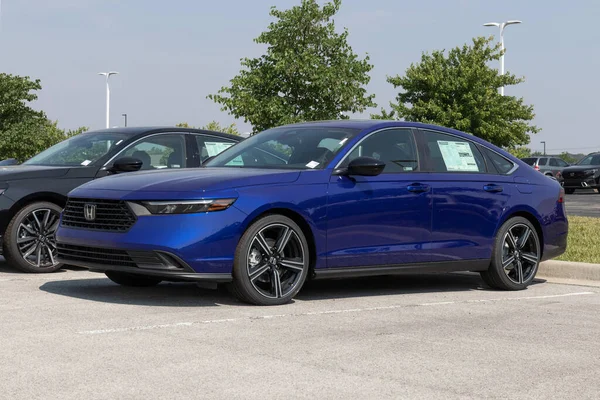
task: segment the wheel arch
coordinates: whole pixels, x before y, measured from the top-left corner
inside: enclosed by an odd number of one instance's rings
[[[537,214],[534,210],[522,209],[515,209],[505,214],[505,215],[498,225],[495,233],[494,238],[496,236],[501,226],[507,221],[512,218],[517,217],[522,217],[528,220],[534,227],[539,238],[540,244],[540,258],[543,257],[544,249],[544,232],[541,224],[538,218]]]
[[[33,203],[38,202],[48,202],[53,203],[63,208],[66,204],[67,199],[66,196],[53,192],[35,192],[23,197],[13,204],[9,212],[8,221],[12,220],[17,213],[23,208]]]
[[[299,226],[307,241],[309,248],[309,262],[310,266],[309,279],[313,273],[317,260],[317,247],[316,238],[312,227],[306,217],[302,215],[299,211],[292,208],[281,205],[265,208],[258,210],[250,216],[248,218],[244,223],[242,230],[243,232],[256,221],[261,218],[270,215],[282,215],[289,218]]]

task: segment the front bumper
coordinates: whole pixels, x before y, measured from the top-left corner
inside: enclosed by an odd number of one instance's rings
[[[596,189],[600,188],[600,178],[592,176],[579,178],[571,178],[567,176],[562,179],[564,179],[561,183],[564,188],[571,189]]]
[[[233,206],[224,211],[194,214],[139,216],[131,228],[126,232],[116,232],[92,230],[72,227],[60,226],[56,235],[60,262],[83,267],[96,271],[114,270],[163,277],[175,280],[206,280],[227,281],[231,279],[235,249],[241,236],[241,227],[246,215]]]

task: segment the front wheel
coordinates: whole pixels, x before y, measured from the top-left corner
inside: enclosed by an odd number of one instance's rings
[[[59,224],[61,207],[53,203],[45,202],[37,202],[28,205],[17,212],[7,227],[4,239],[4,254],[7,261],[10,265],[24,272],[37,273],[49,273],[60,269],[62,265],[56,261],[57,251],[55,234]]]
[[[134,287],[150,287],[158,285],[162,280],[158,278],[151,277],[135,274],[133,274],[115,271],[106,271],[105,274],[110,280],[118,284],[123,286]]]
[[[258,305],[279,305],[287,303],[298,293],[305,281],[309,268],[309,250],[307,241],[302,231],[294,221],[282,215],[269,215],[254,222],[245,232],[237,246],[234,259],[233,281],[230,286],[232,293],[242,301]]]
[[[533,280],[537,272],[541,256],[540,242],[537,231],[529,221],[522,217],[514,217],[504,223],[497,234],[491,262],[487,271],[481,272],[481,276],[486,283],[493,288],[504,290],[521,290],[526,288]]]

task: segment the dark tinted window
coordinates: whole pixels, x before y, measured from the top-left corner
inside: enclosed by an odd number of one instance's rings
[[[499,174],[507,174],[513,169],[514,165],[511,161],[502,156],[497,153],[486,148],[484,150],[488,159]]]
[[[548,159],[546,158],[540,158],[538,162],[538,166],[545,166],[547,163]]]
[[[474,143],[455,136],[440,133],[431,131],[423,131],[424,140],[426,145],[425,152],[427,157],[428,169],[434,172],[472,172],[470,173],[486,172],[486,168],[484,159]]]
[[[346,158],[340,166],[347,167],[350,161],[358,157],[370,157],[385,162],[385,166],[384,173],[394,173],[409,172],[418,170],[418,160],[416,147],[413,136],[411,131],[407,129],[390,129],[375,133],[365,139],[356,146]]]
[[[594,155],[590,155],[586,157],[577,163],[579,165],[600,165],[600,155],[598,154]]]
[[[538,158],[523,158],[522,161],[531,166],[534,166],[537,159]]]
[[[549,165],[551,166],[558,167],[559,165],[557,159],[551,158],[549,161]]]

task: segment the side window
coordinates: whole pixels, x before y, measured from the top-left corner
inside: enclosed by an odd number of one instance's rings
[[[549,160],[549,166],[558,167],[559,165],[558,161],[557,160],[557,159],[552,158],[550,159]]]
[[[206,135],[195,135],[195,136],[200,154],[201,163],[205,163],[203,162],[210,157],[215,156],[221,153],[221,152],[234,145],[236,143],[222,138]]]
[[[416,147],[411,130],[405,129],[390,129],[373,134],[365,139],[356,147],[348,155],[340,166],[345,168],[354,159],[360,157],[371,157],[384,162],[386,164],[383,173],[398,173],[415,171],[419,171],[419,166]]]
[[[560,159],[555,159],[559,167],[566,167],[570,164],[567,164],[564,160]]]
[[[426,148],[424,149],[427,155],[427,160],[429,164],[429,169],[435,172],[460,172],[483,173],[487,172],[484,158],[475,144],[467,140],[454,136],[431,131],[422,131]]]
[[[500,174],[505,175],[509,173],[514,167],[514,163],[500,155],[495,152],[483,147],[487,157],[491,162],[495,168]]]
[[[142,170],[172,168],[186,168],[185,140],[183,135],[177,134],[166,134],[164,135],[156,135],[145,138],[124,150],[118,157],[128,156],[136,158],[142,161]]]
[[[546,166],[547,164],[548,159],[546,158],[540,158],[538,162],[538,166]]]

